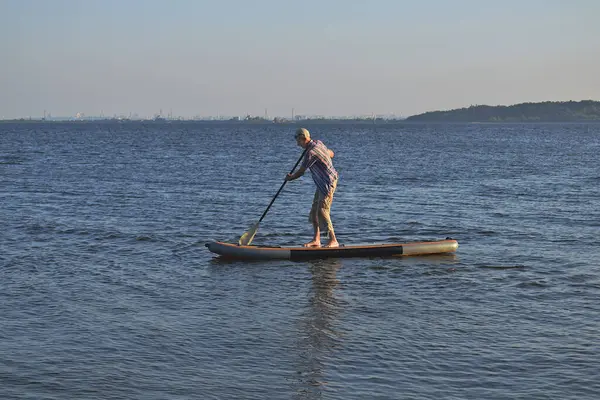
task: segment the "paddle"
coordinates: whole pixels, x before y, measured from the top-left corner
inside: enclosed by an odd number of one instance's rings
[[[285,179],[284,181],[279,189],[262,215],[257,223],[250,227],[250,229],[241,236],[238,243],[240,245],[250,245],[259,227],[260,222],[263,220],[273,203],[280,193],[287,182]],[[307,150],[305,149],[289,174],[293,173],[296,168],[304,156]]]

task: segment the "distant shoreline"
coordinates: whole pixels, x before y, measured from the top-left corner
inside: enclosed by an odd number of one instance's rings
[[[179,118],[167,119],[163,118],[147,119],[111,118],[62,118],[58,119],[30,118],[6,119],[0,120],[0,124],[5,123],[132,123],[155,124],[188,123],[200,123],[254,125],[262,124],[271,125],[333,124],[347,123],[360,124],[419,123],[571,123],[594,123],[600,122],[600,101],[588,100],[577,101],[524,103],[507,106],[474,105],[464,108],[441,111],[431,111],[410,116],[405,118],[363,117],[349,118],[321,117],[315,118],[307,117],[293,120],[279,117],[272,119],[257,117],[222,119],[189,119]]]
[[[413,120],[403,119],[370,121],[345,119],[307,120],[285,123],[274,123],[271,121],[255,122],[218,120],[170,120],[164,121],[142,120],[118,120],[114,119],[96,120],[46,120],[36,119],[26,120],[18,119],[16,120],[0,120],[0,126],[13,124],[34,125],[41,125],[45,124],[56,125],[64,124],[73,125],[142,125],[157,126],[180,125],[221,125],[254,126],[287,127],[329,125],[334,126],[350,125],[373,126],[398,125],[474,125],[547,124],[600,124],[600,119],[576,120],[521,120],[499,121],[463,121],[441,120]]]

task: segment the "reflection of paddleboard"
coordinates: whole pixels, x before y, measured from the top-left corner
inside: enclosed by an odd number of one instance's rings
[[[296,260],[330,258],[361,257],[414,256],[455,252],[458,247],[458,242],[450,237],[444,240],[386,244],[374,244],[343,246],[336,248],[314,247],[309,248],[303,247],[290,247],[248,246],[215,241],[206,244],[209,250],[226,258],[249,259],[279,259]]]

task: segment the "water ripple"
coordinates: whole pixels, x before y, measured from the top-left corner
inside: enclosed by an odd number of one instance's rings
[[[600,140],[599,126],[550,124],[466,125],[316,125],[310,129],[336,151],[335,163],[342,177],[331,211],[339,238],[344,244],[456,238],[461,243],[457,254],[440,256],[326,260],[308,262],[243,262],[214,258],[202,244],[212,239],[234,241],[260,217],[298,155],[290,126],[184,123],[44,124],[3,125],[0,149],[0,220],[0,398],[80,399],[363,398],[594,399],[600,397],[597,334],[600,324],[597,230],[599,204],[597,157]],[[287,185],[261,224],[255,244],[299,245],[313,234],[307,218],[314,187],[309,175]]]

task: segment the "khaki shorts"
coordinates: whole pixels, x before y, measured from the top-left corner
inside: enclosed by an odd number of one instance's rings
[[[330,211],[334,193],[337,186],[337,180],[332,183],[332,188],[328,196],[325,195],[317,189],[314,196],[312,206],[309,215],[309,222],[313,223],[317,215],[318,217],[319,227],[321,231],[326,232],[334,231],[330,216]]]

